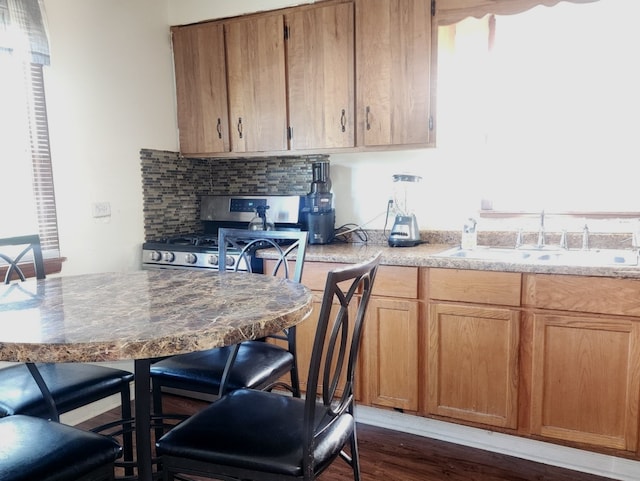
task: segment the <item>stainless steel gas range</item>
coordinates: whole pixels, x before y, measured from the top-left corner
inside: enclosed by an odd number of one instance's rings
[[[304,196],[276,196],[244,195],[228,196],[202,196],[200,217],[202,232],[184,233],[146,242],[142,245],[142,269],[218,269],[218,243],[217,234],[220,227],[247,229],[259,210],[265,211],[277,230],[306,230],[303,220],[302,210],[304,205]],[[227,246],[227,269],[236,269],[235,264],[240,261],[239,253],[240,249],[236,246]],[[260,272],[259,260],[253,259],[252,271]],[[237,270],[247,270],[247,265],[240,265]]]

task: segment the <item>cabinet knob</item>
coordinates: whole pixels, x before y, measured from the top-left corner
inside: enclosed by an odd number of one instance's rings
[[[344,132],[346,131],[346,114],[345,109],[342,109],[341,114],[341,131]]]
[[[243,131],[242,118],[240,117],[239,116],[237,128],[240,140],[241,139],[243,138]]]
[[[218,134],[219,139],[222,139],[222,133],[221,120],[219,117],[217,120],[217,125],[216,129]]]
[[[365,120],[366,126],[366,130],[370,130],[371,128],[369,117],[370,113],[370,108],[368,105],[366,108],[366,115]]]

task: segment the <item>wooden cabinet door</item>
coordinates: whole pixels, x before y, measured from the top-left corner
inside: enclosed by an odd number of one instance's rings
[[[335,5],[299,10],[286,15],[288,36],[287,47],[289,118],[291,133],[290,145],[292,150],[324,148],[353,147],[355,139],[354,46],[353,3]]]
[[[297,358],[301,391],[306,393],[308,382],[308,374],[311,357],[317,326],[318,318],[322,303],[323,292],[313,292],[314,298],[312,313],[306,320],[296,326],[296,344]],[[355,395],[357,400],[361,400],[362,368],[361,362],[357,363],[355,377]],[[358,305],[357,301],[349,307],[350,311],[349,315],[352,320],[355,317]],[[332,315],[336,314],[339,307],[337,303]],[[321,386],[317,386],[320,393],[321,391]],[[341,390],[338,390],[338,395],[341,395]],[[328,337],[331,332],[327,332]],[[343,383],[342,378],[339,383]]]
[[[356,0],[356,52],[357,72],[359,145],[368,146],[410,144],[427,144],[430,139],[430,81],[431,45],[431,2],[423,0]]]
[[[287,150],[286,91],[284,40],[284,20],[282,15],[267,14],[244,19],[230,21],[224,25],[227,42],[227,71],[228,75],[231,147],[234,152],[279,151]]]
[[[580,314],[563,315],[557,314],[533,313],[533,334],[531,406],[531,429],[532,433],[552,438],[631,451],[637,448],[640,377],[640,325],[634,321],[611,318],[588,317]]]
[[[508,428],[517,428],[518,380],[519,311],[500,308],[434,303],[430,305],[428,341],[429,350],[428,363],[428,385],[427,408],[429,413],[467,421]]]
[[[172,28],[173,48],[177,101],[177,110],[181,153],[192,154],[230,152],[229,141],[224,39],[223,26],[217,22],[197,25]]]
[[[416,412],[418,408],[418,400],[419,326],[419,302],[414,300],[371,297],[369,303],[363,338],[363,362],[366,367],[362,379],[365,391],[364,403]]]

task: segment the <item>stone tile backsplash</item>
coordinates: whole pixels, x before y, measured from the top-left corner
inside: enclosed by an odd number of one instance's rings
[[[273,157],[254,159],[195,159],[185,158],[176,152],[142,149],[140,153],[142,174],[144,224],[145,240],[154,240],[177,234],[199,232],[201,228],[199,217],[201,195],[255,194],[286,195],[307,195],[312,179],[311,162],[328,159],[327,155],[318,155],[291,157]]]

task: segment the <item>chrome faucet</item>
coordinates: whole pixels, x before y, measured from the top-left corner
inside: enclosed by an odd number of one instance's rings
[[[544,219],[544,215],[545,217],[544,210],[543,210],[540,215],[540,223],[538,235],[537,247],[540,248],[545,246],[545,240]]]
[[[589,231],[588,226],[589,225],[585,224],[583,229],[582,242],[582,250],[589,250]]]
[[[568,249],[567,234],[567,233],[566,229],[563,229],[561,233],[560,244],[560,248],[566,250]]]
[[[521,228],[519,228],[516,236],[515,247],[516,249],[520,248],[523,244],[522,240],[523,238],[522,233],[523,235],[523,229]]]

